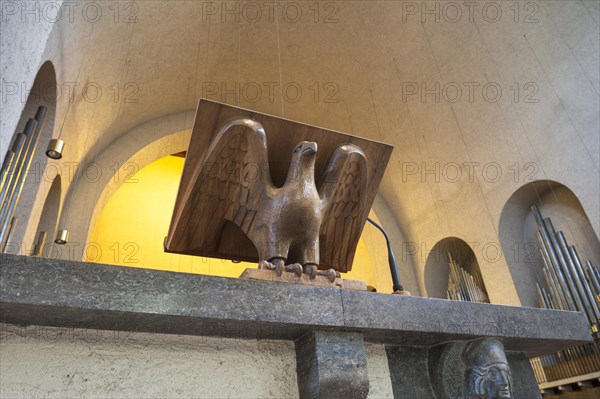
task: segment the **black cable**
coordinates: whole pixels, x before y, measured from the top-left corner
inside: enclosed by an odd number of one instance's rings
[[[401,283],[396,262],[395,257],[392,250],[390,241],[384,229],[378,224],[370,218],[366,219],[372,224],[379,230],[381,231],[385,238],[387,246],[388,252],[388,258],[393,285],[393,292],[400,291],[405,291]]]

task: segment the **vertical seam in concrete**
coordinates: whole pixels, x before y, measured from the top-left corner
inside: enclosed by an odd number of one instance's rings
[[[344,306],[343,292],[342,289],[339,289],[340,301],[341,308],[342,314],[342,324],[344,327],[347,326],[346,318],[346,314]]]

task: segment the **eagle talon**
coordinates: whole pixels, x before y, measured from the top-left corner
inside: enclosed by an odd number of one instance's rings
[[[322,272],[318,272],[319,275],[322,275],[328,278],[328,280],[332,283],[334,283],[337,277],[337,274],[335,270],[333,269],[329,269],[327,270]]]
[[[301,265],[297,263],[293,263],[285,266],[285,270],[289,272],[292,272],[297,275],[295,276],[301,277],[303,272],[303,270],[302,265]]]
[[[284,265],[282,264],[277,264],[275,268],[276,271],[279,277],[281,277],[282,276],[285,269]]]
[[[315,279],[317,275],[317,266],[313,264],[308,264],[304,266],[304,272],[309,275],[310,279]]]
[[[282,258],[273,258],[267,262],[271,265],[270,270],[275,270],[280,278],[285,270],[285,260]]]
[[[259,264],[259,269],[269,270],[273,270],[275,269],[275,265],[265,260],[261,260]]]

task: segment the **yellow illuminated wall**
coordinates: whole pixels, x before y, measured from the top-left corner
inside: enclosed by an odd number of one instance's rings
[[[228,260],[172,254],[163,252],[163,242],[168,230],[184,162],[183,157],[167,156],[148,165],[137,172],[128,182],[123,184],[109,200],[98,218],[92,234],[92,243],[97,250],[94,262],[181,272],[237,277],[248,267],[257,267],[256,264],[243,263],[235,264]],[[369,286],[375,287],[379,292],[391,292],[391,281],[387,259],[387,252],[383,236],[371,226],[367,225],[358,246],[353,269],[346,277],[365,281]],[[372,211],[370,216],[376,218]]]

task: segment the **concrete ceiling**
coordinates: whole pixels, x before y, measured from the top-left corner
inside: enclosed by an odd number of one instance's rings
[[[478,245],[498,241],[498,220],[508,197],[531,178],[560,181],[576,192],[597,234],[600,230],[599,143],[599,2],[537,2],[534,14],[522,1],[518,17],[503,3],[499,19],[491,9],[475,8],[471,23],[468,9],[462,5],[460,18],[443,2],[430,4],[439,14],[421,14],[424,3],[383,1],[281,2],[274,9],[259,1],[260,17],[243,2],[138,1],[133,8],[122,1],[118,23],[108,3],[102,3],[103,17],[93,24],[76,14],[73,24],[65,17],[53,26],[44,55],[56,64],[59,86],[73,82],[102,88],[99,102],[88,101],[76,88],[73,104],[59,100],[55,131],[68,142],[69,152],[64,162],[91,159],[131,129],[194,108],[200,96],[392,144],[395,149],[379,193],[400,227],[400,240],[430,249],[440,240],[451,235]],[[481,260],[483,276],[502,285],[511,279],[505,262]],[[422,249],[412,256],[421,270],[428,253]],[[224,13],[225,4],[240,11],[238,23],[235,14]],[[518,302],[511,291],[497,302]],[[422,89],[434,90],[438,83],[438,101],[435,94],[422,95]],[[126,16],[133,12],[137,22],[125,23]],[[190,118],[172,132],[190,127]],[[239,84],[239,100],[231,91]],[[496,87],[503,91],[495,102]],[[463,93],[456,100],[457,86]],[[95,97],[92,86],[87,97]],[[303,15],[296,21],[297,10]],[[298,87],[302,95],[296,100]]]

